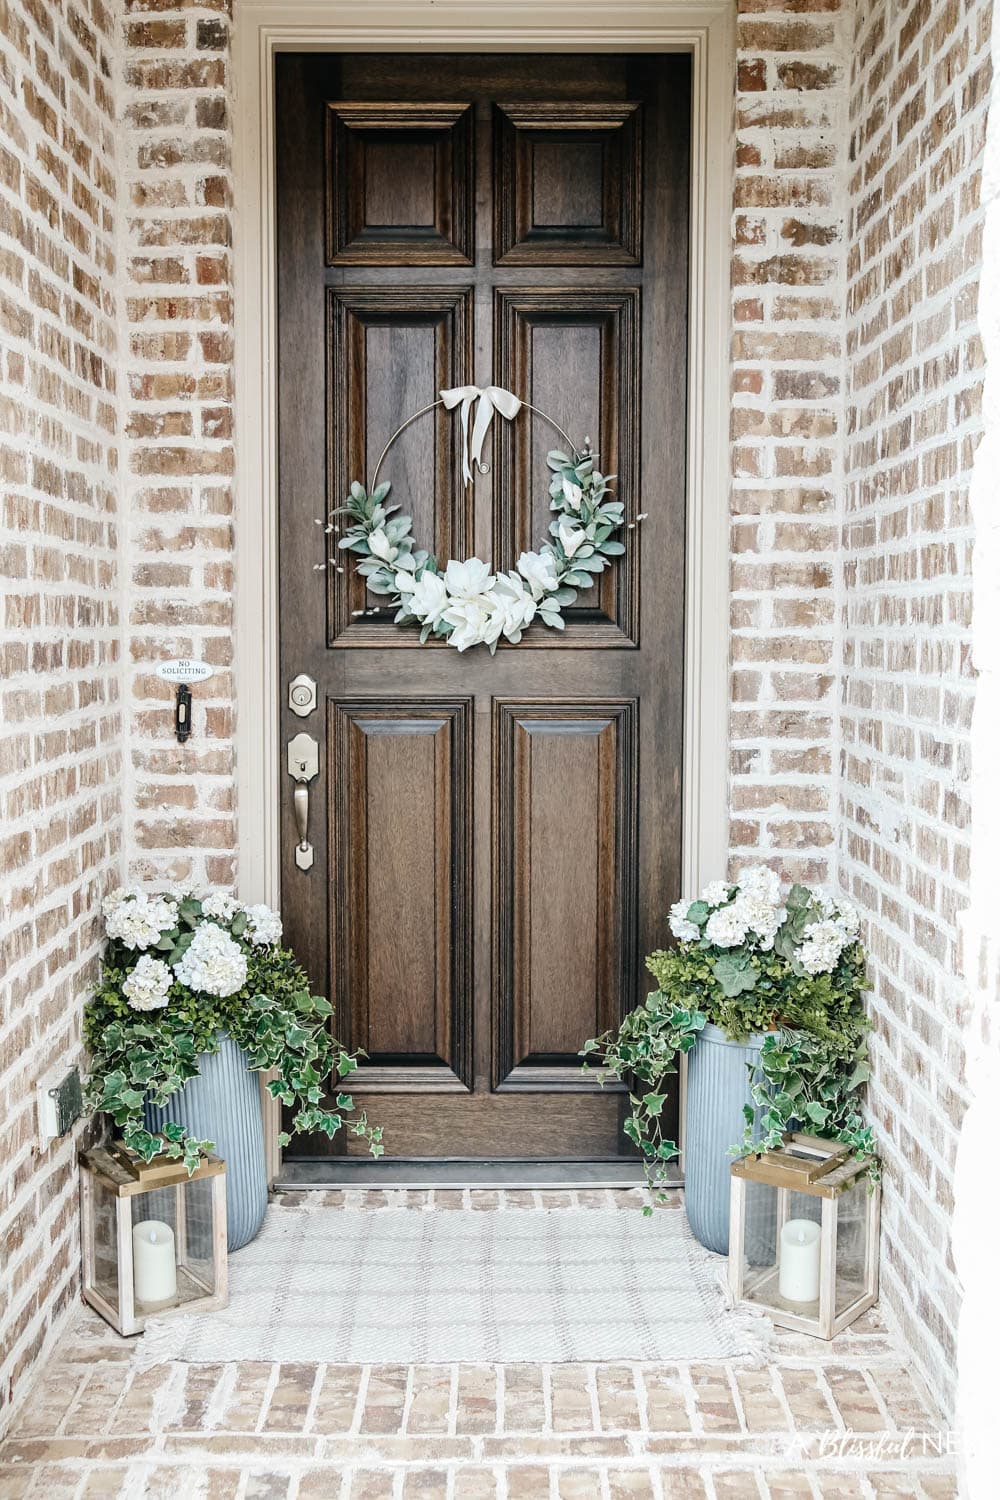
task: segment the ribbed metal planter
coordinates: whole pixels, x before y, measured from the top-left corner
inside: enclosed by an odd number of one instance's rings
[[[214,1140],[217,1153],[226,1163],[227,1247],[232,1252],[249,1242],[259,1232],[267,1205],[267,1184],[261,1106],[257,1073],[248,1071],[247,1054],[226,1034],[221,1035],[218,1053],[202,1055],[199,1060],[200,1073],[172,1096],[164,1107],[145,1104],[146,1127],[159,1131],[167,1121],[182,1125],[194,1138]]]
[[[731,1147],[742,1139],[745,1127],[743,1106],[750,1103],[748,1064],[755,1063],[764,1041],[763,1033],[751,1035],[746,1042],[729,1041],[723,1029],[708,1023],[688,1056],[686,1119],[684,1156],[686,1213],[692,1232],[703,1246],[722,1255],[728,1252]]]

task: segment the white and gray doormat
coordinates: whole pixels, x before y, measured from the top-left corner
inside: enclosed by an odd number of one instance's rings
[[[142,1362],[296,1361],[338,1364],[492,1362],[691,1361],[764,1356],[769,1326],[765,1320],[726,1309],[720,1275],[726,1261],[703,1250],[692,1238],[682,1212],[665,1210],[652,1216],[613,1210],[371,1212],[332,1208],[292,1211],[271,1207],[259,1238],[230,1257],[230,1303],[227,1309],[200,1315],[173,1314],[150,1323],[143,1338]]]

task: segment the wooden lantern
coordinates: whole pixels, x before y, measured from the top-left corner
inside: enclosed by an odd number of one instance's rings
[[[735,1161],[731,1168],[729,1284],[734,1299],[765,1307],[775,1324],[829,1340],[875,1303],[878,1295],[878,1238],[880,1190],[867,1179],[869,1160],[855,1157],[843,1143],[800,1134],[786,1134],[781,1148]]]
[[[210,1155],[190,1176],[183,1164],[163,1156],[144,1164],[117,1145],[110,1150],[99,1148],[80,1154],[84,1299],[122,1335],[141,1333],[149,1316],[160,1316],[177,1307],[186,1312],[224,1308],[228,1300],[225,1162]]]

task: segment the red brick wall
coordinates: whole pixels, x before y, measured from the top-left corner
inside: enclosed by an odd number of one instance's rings
[[[883,1295],[943,1407],[951,1402],[960,1293],[949,1246],[958,1129],[967,1103],[962,1030],[968,1004],[959,944],[959,915],[969,899],[969,732],[975,685],[970,656],[972,525],[968,501],[970,472],[981,429],[982,354],[977,319],[982,227],[979,194],[990,75],[990,0],[916,0],[910,5],[870,4],[856,11],[851,88],[851,157],[847,306],[847,394],[841,614],[844,666],[840,719],[839,869],[841,882],[868,913],[875,1033],[872,1102],[887,1169],[883,1238]]]
[[[99,898],[116,881],[121,838],[120,577],[119,565],[116,281],[116,170],[112,96],[113,14],[101,0],[0,0],[0,496],[3,510],[0,571],[5,581],[0,706],[0,941],[3,953],[0,996],[0,1426],[47,1337],[56,1331],[75,1294],[79,1260],[75,1141],[67,1136],[42,1152],[37,1143],[34,1085],[49,1068],[79,1060],[80,1004],[97,972]]]

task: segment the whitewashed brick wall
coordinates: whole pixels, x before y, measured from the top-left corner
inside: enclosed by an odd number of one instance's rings
[[[976,534],[973,568],[972,650],[977,680],[971,734],[970,903],[961,920],[961,956],[970,994],[965,1034],[968,1107],[962,1122],[956,1168],[952,1248],[963,1295],[958,1331],[958,1397],[967,1494],[992,1496],[1000,1469],[1000,1430],[996,1407],[996,1352],[1000,1344],[1000,1304],[996,1292],[996,1246],[1000,1237],[1000,1201],[995,1191],[997,1102],[1000,1097],[1000,934],[997,861],[1000,848],[1000,777],[996,774],[1000,736],[1000,527],[997,523],[1000,464],[1000,112],[993,104],[988,117],[981,186],[984,237],[978,315],[985,360],[982,414],[983,437],[975,456],[969,500]],[[1000,77],[1000,13],[994,14],[991,50],[994,78]]]
[[[37,1144],[34,1085],[49,1068],[78,1061],[81,1002],[97,974],[99,898],[117,879],[121,835],[120,578],[119,574],[115,139],[112,104],[115,16],[101,0],[0,0],[0,479],[2,502],[3,645],[0,696],[0,1380],[0,1428],[47,1339],[54,1336],[76,1292],[79,1260],[75,1134],[42,1151]]]
[[[958,1291],[946,1244],[956,1134],[964,1104],[957,918],[968,882],[969,526],[965,495],[976,435],[981,354],[976,336],[978,172],[987,89],[985,0],[879,0],[854,10],[835,0],[739,0],[733,235],[732,851],[734,864],[762,856],[791,877],[841,880],[867,910],[875,959],[876,1111],[888,1152],[884,1291],[942,1405],[949,1404]],[[72,1291],[77,1254],[70,1146],[36,1162],[29,1137],[27,1089],[44,1061],[75,1049],[80,999],[94,970],[96,893],[117,874],[121,817],[125,820],[123,863],[137,879],[229,882],[234,876],[233,696],[232,285],[230,6],[227,0],[118,0],[117,37],[102,0],[0,0],[0,121],[13,142],[0,157],[0,470],[12,539],[3,558],[12,586],[6,624],[25,628],[7,652],[0,772],[16,876],[3,893],[15,960],[0,989],[0,1112],[14,1123],[0,1177],[0,1247],[6,1237],[14,1299],[4,1327],[3,1397]],[[195,736],[182,748],[172,735],[171,693],[151,671],[157,658],[198,654],[219,670],[195,695]],[[123,647],[128,758],[121,767],[118,643]],[[118,141],[108,131],[111,88],[117,90]]]
[[[123,399],[125,411],[124,488],[129,525],[128,686],[130,733],[127,853],[130,879],[229,884],[235,879],[233,644],[232,338],[230,25],[228,0],[125,0],[122,78],[125,309],[128,341]],[[193,737],[182,747],[173,736],[173,688],[153,675],[156,660],[188,655],[212,663],[217,674],[194,690]]]
[[[837,586],[838,514],[842,484],[844,245],[850,17],[835,0],[739,0],[733,238],[732,430],[732,581],[731,848],[734,865],[765,858],[790,879],[827,880],[835,839],[835,725],[838,689]]]
[[[882,1276],[883,1295],[943,1409],[952,1406],[960,1293],[949,1243],[958,1132],[967,1103],[962,1030],[968,1004],[959,948],[959,916],[969,899],[969,735],[975,685],[970,652],[972,525],[967,492],[981,425],[982,352],[977,321],[981,242],[980,177],[990,79],[990,0],[916,0],[909,5],[885,2],[857,8],[852,52],[847,312],[847,398],[841,606],[840,767],[838,858],[840,880],[868,913],[875,1033],[872,1103],[886,1162]]]

